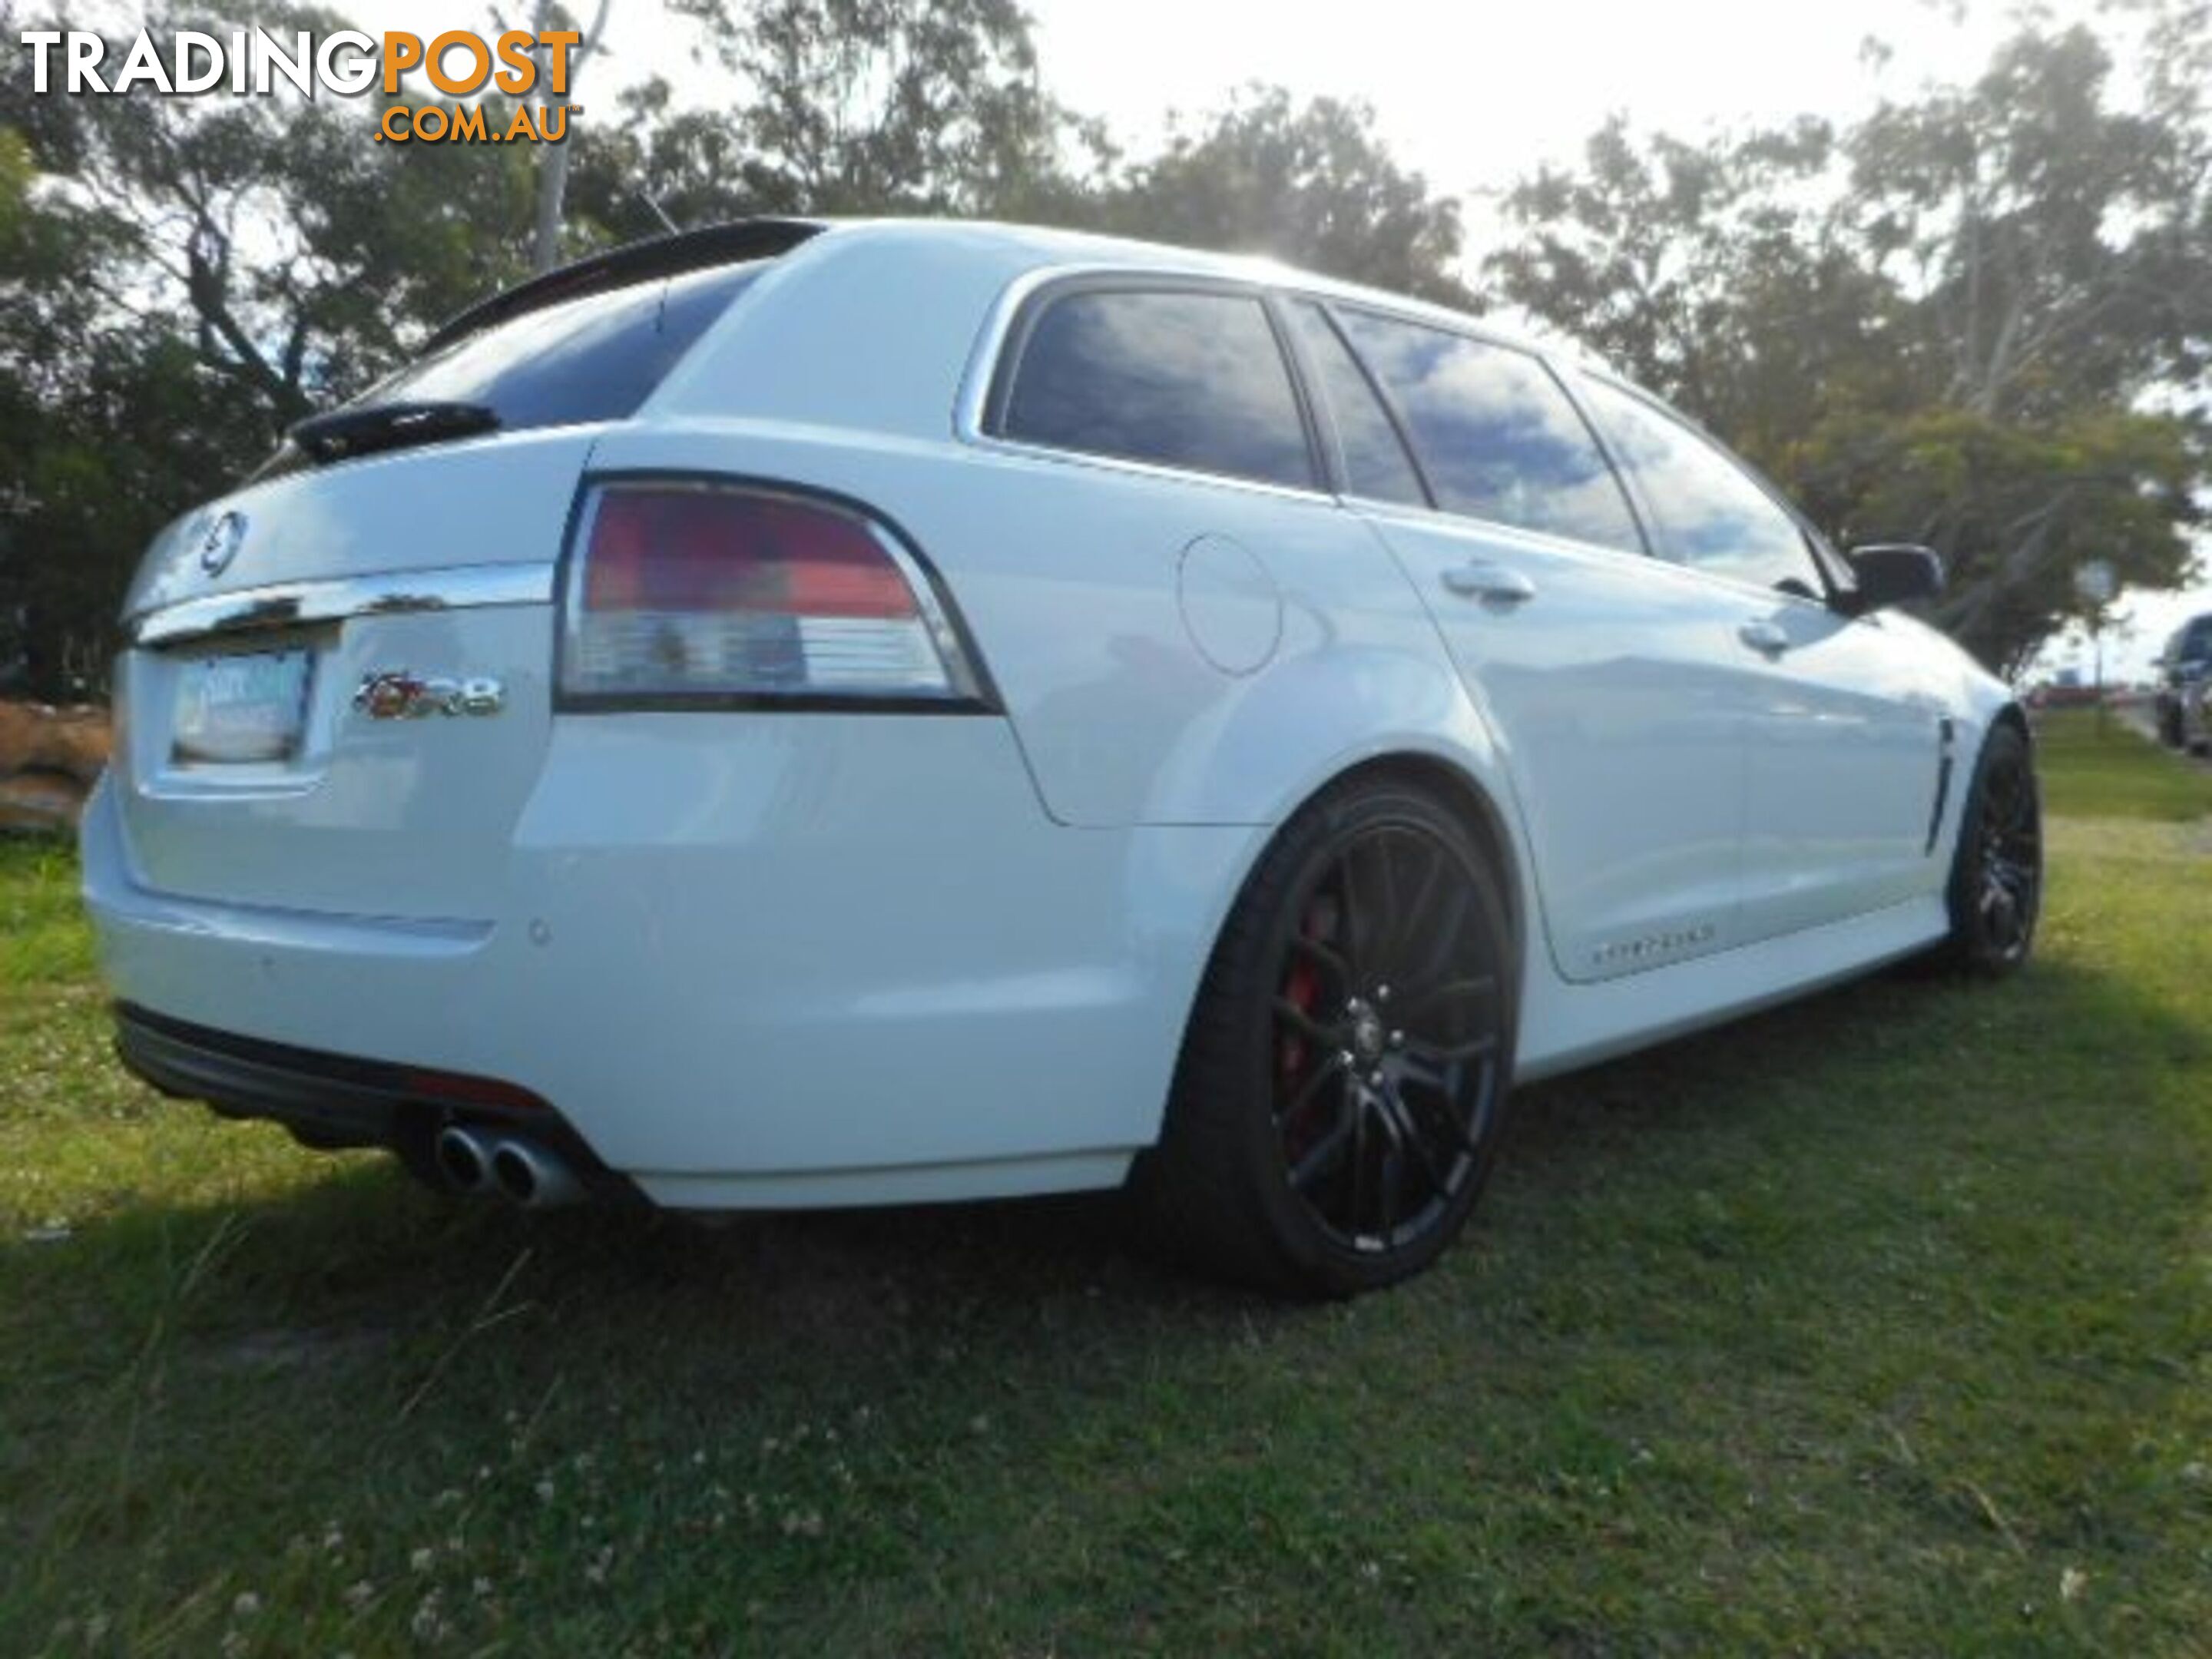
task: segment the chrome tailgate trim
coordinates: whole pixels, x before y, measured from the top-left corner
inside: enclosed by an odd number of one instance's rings
[[[182,601],[126,619],[125,627],[132,644],[149,648],[196,639],[342,620],[358,616],[550,604],[554,599],[556,567],[550,563],[523,565],[473,565],[276,585]]]

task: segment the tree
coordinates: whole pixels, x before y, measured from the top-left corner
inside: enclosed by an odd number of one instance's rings
[[[1590,341],[1633,375],[1675,398],[1780,478],[1838,538],[1926,540],[1948,556],[1953,585],[1933,617],[1996,668],[2016,668],[2081,609],[2071,573],[2084,559],[2109,558],[2125,582],[2169,586],[2185,574],[2212,460],[2203,420],[2185,408],[2212,342],[2212,289],[2198,276],[2212,260],[2212,138],[2185,65],[2203,63],[2203,40],[2173,21],[2203,4],[2141,6],[2143,98],[2120,105],[2108,46],[2086,27],[2017,33],[1974,84],[1889,104],[1843,132],[1816,124],[1693,145],[1663,137],[1639,142],[1618,121],[1593,138],[1580,169],[1541,172],[1505,199],[1518,238],[1485,267],[1497,295]]]
[[[1900,417],[1870,418],[1862,410],[1842,410],[1816,428],[1800,452],[1807,495],[1844,543],[1902,539],[1928,543],[1947,554],[1952,581],[1929,617],[2002,674],[2023,669],[2048,639],[2090,611],[2073,578],[2084,562],[2108,561],[2121,580],[2148,586],[2173,586],[2189,568],[2189,531],[2204,520],[2195,497],[2206,472],[2202,441],[2185,422],[2113,406],[2081,408],[2051,422],[2000,422],[1953,405],[1936,404]]]
[[[1877,397],[1894,374],[1895,314],[1890,287],[1829,227],[1822,202],[1839,162],[1836,135],[1827,124],[1807,118],[1784,129],[1695,145],[1662,134],[1641,143],[1618,117],[1588,141],[1583,172],[1546,167],[1504,196],[1504,216],[1522,234],[1492,253],[1484,269],[1493,295],[1572,333],[1638,381],[1653,386],[1769,460],[1802,426],[1806,387],[1846,382]]]
[[[1400,167],[1374,131],[1374,112],[1364,104],[1321,97],[1299,106],[1279,88],[1253,88],[1198,134],[1176,135],[1162,155],[1136,167],[1105,197],[1097,217],[1107,227],[1161,241],[1235,252],[1264,253],[1330,275],[1459,306],[1473,304],[1473,296],[1456,274],[1462,236],[1457,202],[1432,196],[1423,176]]]
[[[82,696],[104,680],[112,617],[138,550],[173,511],[234,468],[238,454],[265,441],[265,429],[222,380],[202,366],[187,336],[173,329],[118,326],[105,313],[99,280],[127,244],[127,228],[101,214],[61,210],[38,199],[35,169],[22,136],[0,130],[0,684],[13,678],[40,696]]]
[[[348,395],[398,361],[416,331],[521,273],[530,185],[526,146],[375,143],[369,113],[344,100],[235,97],[221,91],[195,96],[37,97],[20,73],[0,83],[0,124],[23,135],[50,200],[102,216],[115,233],[114,258],[91,277],[106,317],[156,327],[188,316],[203,362],[245,392],[273,431],[331,398]],[[325,33],[348,24],[324,9],[277,6],[192,16],[192,24],[222,34],[253,25]],[[164,10],[148,20],[157,35],[186,21]]]
[[[720,0],[673,0],[673,9],[700,24],[702,49],[729,73],[733,96],[713,107],[678,107],[669,83],[656,77],[619,94],[620,119],[595,124],[575,139],[571,195],[584,219],[619,240],[757,214],[957,214],[1061,222],[1084,217],[1108,151],[1096,125],[1074,117],[1041,90],[1028,19],[1009,0],[774,0],[746,6]]]
[[[18,62],[0,85],[0,670],[41,696],[76,695],[102,671],[112,617],[130,570],[154,530],[179,510],[226,486],[270,448],[284,425],[383,374],[430,324],[520,273],[531,186],[523,146],[375,143],[370,112],[341,100],[198,96],[37,97]],[[320,32],[344,26],[332,13],[281,7],[191,17],[192,25],[225,33],[251,23]],[[159,12],[148,23],[158,33],[181,20]]]
[[[1880,110],[1852,135],[1850,190],[1842,206],[1845,228],[1872,263],[1915,297],[1917,319],[1946,399],[1981,414],[2035,416],[2084,398],[2125,398],[2160,376],[2201,373],[2212,337],[2212,292],[2202,280],[2203,188],[2212,139],[2202,123],[2148,108],[2116,107],[2112,96],[2112,57],[2085,26],[2050,37],[2026,33],[2006,43],[1977,84]]]

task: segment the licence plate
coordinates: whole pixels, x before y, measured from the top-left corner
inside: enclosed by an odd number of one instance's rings
[[[304,729],[312,653],[303,649],[208,657],[185,662],[179,679],[173,727],[173,752],[179,763],[244,763],[287,760],[297,752]]]

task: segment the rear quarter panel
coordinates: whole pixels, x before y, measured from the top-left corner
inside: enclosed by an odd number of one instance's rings
[[[861,501],[892,523],[940,575],[978,642],[1051,816],[1069,826],[1275,823],[1341,767],[1400,746],[1447,753],[1493,785],[1495,756],[1429,619],[1395,562],[1330,498],[1004,444],[973,435],[972,409],[1009,298],[1066,250],[1004,228],[870,224],[831,231],[784,258],[667,380],[635,420],[604,435],[593,470],[717,472],[815,488]]]

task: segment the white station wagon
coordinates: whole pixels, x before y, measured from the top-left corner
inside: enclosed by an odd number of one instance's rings
[[[1290,1291],[1341,1295],[1419,1270],[1460,1230],[1494,1157],[1507,1089],[1935,948],[1983,970],[2022,961],[2038,916],[2040,826],[2027,730],[2004,686],[1893,604],[1933,592],[1941,572],[1920,549],[1832,550],[1790,505],[1710,439],[1629,385],[1460,315],[1267,264],[1014,227],[756,220],[611,252],[486,301],[360,401],[303,423],[259,476],[161,535],[127,599],[116,760],[83,824],[84,872],[129,1066],[157,1086],[330,1146],[385,1146],[431,1181],[528,1205],[624,1196],[690,1212],[965,1199],[1131,1185],[1195,1261]]]

